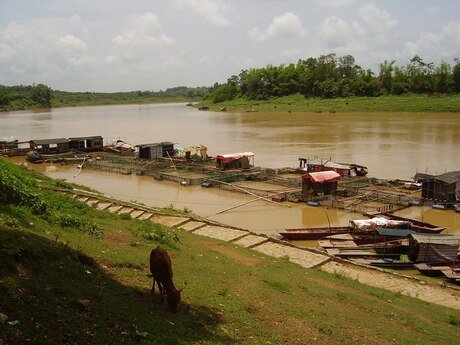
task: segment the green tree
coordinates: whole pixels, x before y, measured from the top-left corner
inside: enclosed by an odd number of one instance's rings
[[[391,92],[392,88],[394,67],[393,66],[395,62],[395,60],[391,61],[385,60],[384,62],[380,64],[380,68],[379,79],[381,89],[382,89],[388,94]]]
[[[9,104],[9,100],[7,92],[3,90],[0,90],[0,106],[5,106]]]
[[[47,86],[43,84],[39,84],[37,85],[33,85],[32,89],[31,90],[31,99],[39,104],[43,107],[51,107],[52,89]]]
[[[443,61],[440,66],[435,68],[434,77],[435,75],[435,87],[437,92],[442,93],[451,93],[454,89],[454,84],[451,65]]]
[[[456,65],[454,66],[453,71],[453,79],[454,89],[456,93],[460,93],[460,60],[459,58],[455,58]]]

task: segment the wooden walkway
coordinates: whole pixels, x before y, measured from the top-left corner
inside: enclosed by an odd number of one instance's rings
[[[282,241],[266,235],[258,234],[246,229],[221,225],[205,219],[196,219],[191,216],[174,216],[162,214],[157,210],[141,205],[119,201],[114,202],[97,194],[74,190],[73,192],[61,191],[76,199],[100,210],[120,214],[128,214],[133,218],[150,221],[167,226],[173,227],[199,235],[233,243],[273,257],[287,257],[290,261],[308,269],[316,268],[333,274],[340,275],[367,285],[391,291],[416,298],[428,302],[460,310],[460,289],[443,284],[435,285],[418,278],[407,276],[377,268],[359,264],[310,248],[296,246],[288,242]]]

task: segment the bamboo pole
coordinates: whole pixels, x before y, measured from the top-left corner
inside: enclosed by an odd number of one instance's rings
[[[217,212],[206,217],[209,217],[226,212],[244,205],[260,200],[264,198],[260,196],[256,198],[231,207]],[[270,197],[273,196],[281,194],[286,193],[286,191],[282,191],[284,192],[281,192],[270,195]],[[287,206],[292,207],[289,205],[284,205]]]
[[[177,177],[180,177],[175,165],[170,155],[169,154],[169,153],[166,149],[166,152],[173,166],[176,173]]]
[[[290,208],[291,206],[289,205],[281,204],[272,200],[267,198],[268,197],[263,197],[256,195],[256,194],[242,188],[226,182],[211,179],[208,181],[210,181],[223,184],[226,185],[228,185],[243,192],[251,195],[269,202],[277,204],[281,206],[287,207]],[[290,192],[299,191],[301,190],[292,190],[290,191],[285,191],[278,193],[280,194]],[[275,195],[277,194],[272,194]]]

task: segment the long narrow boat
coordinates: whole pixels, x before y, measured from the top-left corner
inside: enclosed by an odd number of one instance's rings
[[[308,228],[300,228],[294,229],[294,228],[282,230],[278,233],[288,240],[317,240],[327,236],[339,234],[351,233],[352,229],[347,226],[343,227],[330,227]]]
[[[425,222],[412,219],[398,216],[388,213],[382,213],[383,216],[389,219],[393,220],[404,221],[408,221],[412,223],[411,231],[412,230],[416,231],[414,232],[423,233],[439,233],[446,229],[447,228],[438,226]]]

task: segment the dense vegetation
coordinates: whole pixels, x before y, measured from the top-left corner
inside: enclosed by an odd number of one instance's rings
[[[213,240],[156,224],[98,210],[48,188],[70,189],[74,187],[66,182],[50,179],[9,163],[0,158],[0,195],[8,194],[0,202],[0,343],[12,345],[27,344],[246,344],[287,344],[291,345],[314,344],[457,344],[460,331],[460,312],[390,292],[366,286],[350,280],[314,269],[306,270],[282,258],[276,259],[229,243]],[[151,279],[147,277],[149,251],[159,244],[166,247],[172,258],[176,286],[184,288],[178,314],[173,314],[159,302],[159,295],[150,295]],[[170,237],[152,238],[152,231],[178,235]]]
[[[251,100],[265,100],[275,97],[281,97],[296,94],[300,94],[306,97],[333,98],[359,96],[372,97],[384,95],[401,95],[409,93],[420,94],[432,94],[436,93],[449,94],[460,92],[460,61],[456,58],[454,67],[443,61],[438,67],[433,63],[427,63],[420,57],[415,55],[406,66],[396,66],[394,61],[385,61],[380,64],[380,70],[378,74],[369,69],[365,70],[355,63],[355,58],[350,55],[339,57],[332,53],[315,58],[301,59],[295,64],[275,66],[269,65],[263,68],[253,68],[242,70],[240,74],[231,76],[224,84],[215,83],[206,99],[215,103],[229,101],[240,98]]]
[[[437,112],[460,112],[460,94],[449,95],[443,94],[423,94],[387,95],[376,97],[357,97],[357,96],[342,98],[323,98],[311,97],[307,98],[302,95],[297,93],[292,95],[273,98],[266,100],[249,100],[245,98],[237,98],[233,100],[222,103],[214,103],[209,100],[203,101],[195,106],[208,106],[211,111],[218,111],[223,108],[228,111],[241,112],[279,112],[277,113],[298,112],[332,113],[339,112]]]
[[[164,91],[138,91],[109,93],[89,92],[72,92],[53,90],[49,87],[39,83],[38,85],[0,86],[0,109],[22,109],[88,105],[109,104],[138,103],[173,102],[179,102],[202,99],[208,91],[207,87],[191,88],[183,86],[173,88],[169,88]]]

